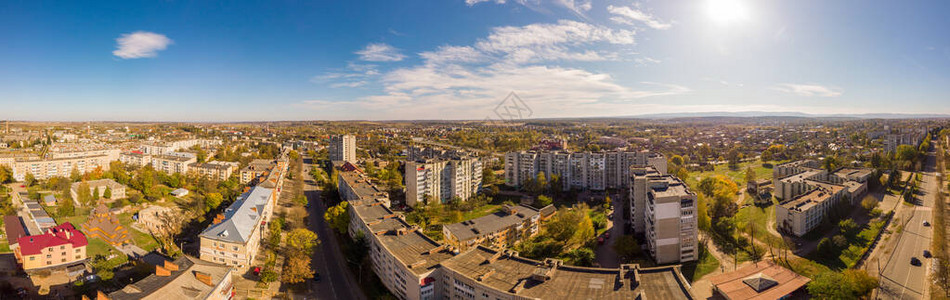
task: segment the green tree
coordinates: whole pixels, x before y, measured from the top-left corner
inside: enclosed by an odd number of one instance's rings
[[[26,186],[29,187],[33,186],[37,181],[35,177],[32,173],[28,173],[25,175],[25,179],[24,181]]]
[[[217,209],[223,201],[223,196],[219,193],[213,192],[215,193],[209,193],[204,196],[205,205],[209,211],[212,210]]]
[[[749,167],[747,167],[745,171],[745,182],[754,182],[756,179],[755,172],[751,166]]]
[[[348,206],[348,202],[344,201],[334,206],[329,208],[325,213],[324,218],[331,228],[332,228],[341,234],[347,234],[350,220],[350,216],[347,210]]]
[[[289,257],[295,256],[310,257],[312,254],[313,248],[320,244],[316,233],[304,228],[297,228],[288,233],[286,239],[286,255]]]
[[[95,187],[92,194],[93,200],[97,200],[101,198],[100,195],[100,191],[98,186],[96,187]]]
[[[107,186],[103,193],[103,198],[110,199],[112,198],[112,192],[111,187],[109,187]]]
[[[675,155],[671,157],[669,162],[673,165],[677,166],[681,166],[684,164],[684,160],[682,156],[678,155]]]
[[[553,202],[552,198],[549,197],[544,195],[540,195],[535,202],[535,207],[540,208],[546,207],[548,205],[552,204]]]
[[[12,181],[12,170],[7,166],[4,165],[0,166],[0,184],[4,184],[9,183]]]
[[[864,270],[859,270],[849,269],[839,273],[831,271],[820,273],[807,285],[808,292],[813,296],[820,299],[857,299],[867,297],[878,285],[877,279],[870,275]]]

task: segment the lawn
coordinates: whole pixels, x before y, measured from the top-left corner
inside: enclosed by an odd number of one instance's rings
[[[755,231],[755,239],[779,248],[784,248],[784,244],[782,238],[768,231],[768,220],[774,216],[775,205],[771,205],[767,207],[761,207],[753,205],[749,205],[740,209],[736,215],[737,226],[745,232],[742,233],[749,237],[748,224],[751,223]],[[747,197],[746,202],[748,204],[752,202],[752,199]]]
[[[720,262],[712,255],[707,251],[706,246],[701,244],[699,247],[699,253],[700,257],[697,261],[684,264],[681,269],[684,276],[690,280],[690,282],[694,282],[713,271],[720,266]]]
[[[753,169],[757,180],[764,179],[770,179],[772,175],[772,168],[768,168],[764,167],[762,162],[758,161],[740,163],[737,169],[733,170],[729,168],[728,164],[724,164],[716,165],[714,171],[694,172],[689,172],[689,178],[684,179],[688,185],[693,187],[697,186],[698,182],[704,178],[717,175],[724,175],[738,184],[741,189],[745,189],[745,169],[751,166]]]
[[[150,234],[141,232],[131,227],[133,222],[131,213],[123,213],[116,216],[124,227],[128,228],[134,244],[139,247],[147,251],[153,250],[159,247],[158,243]],[[69,217],[62,217],[58,219],[62,222],[69,222],[73,224],[73,226],[79,229],[81,224],[85,223],[88,218],[88,213],[82,213],[77,209],[78,215]],[[97,238],[93,238],[92,240],[100,240]]]
[[[493,213],[497,211],[501,208],[501,205],[491,204],[487,204],[473,210],[464,212],[462,216],[463,220],[469,220],[484,216]]]

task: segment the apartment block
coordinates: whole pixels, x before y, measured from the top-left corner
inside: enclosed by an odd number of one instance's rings
[[[667,162],[665,157],[660,154],[646,151],[634,152],[622,151],[600,152],[577,152],[524,151],[505,153],[505,180],[507,185],[514,187],[521,187],[529,180],[536,178],[539,173],[544,173],[546,178],[550,179],[553,175],[558,175],[563,183],[562,190],[579,189],[600,190],[625,188],[629,186],[630,171],[631,167],[640,166],[650,166],[665,175],[667,169]]]
[[[443,225],[443,235],[446,243],[459,251],[464,251],[478,245],[488,245],[493,248],[502,249],[512,246],[516,242],[529,238],[537,234],[540,228],[540,214],[539,210],[529,206],[521,205],[514,206],[505,205],[502,210],[488,215],[454,224]]]
[[[186,255],[174,261],[161,260],[161,263],[155,264],[154,273],[134,283],[128,285],[121,289],[108,294],[107,299],[114,300],[155,300],[178,299],[226,300],[233,299],[235,290],[232,279],[233,268],[224,265],[203,261]]]
[[[821,224],[828,212],[835,207],[844,196],[845,189],[841,186],[831,185],[830,186],[818,187],[781,203],[775,209],[777,227],[780,231],[798,236],[803,236]]]
[[[477,157],[452,157],[450,158],[436,158],[406,162],[405,172],[407,205],[412,206],[422,203],[426,203],[427,199],[446,203],[455,198],[465,201],[476,195],[482,184],[482,163]]]
[[[213,221],[211,225],[200,234],[200,259],[230,266],[243,271],[252,265],[257,254],[265,225],[270,220],[278,195],[274,189],[255,186],[228,207],[223,214],[219,214]]]
[[[151,155],[142,153],[141,151],[134,151],[130,152],[123,152],[119,154],[119,161],[125,164],[139,167],[151,164]]]
[[[788,200],[810,191],[816,187],[832,185],[843,188],[851,204],[859,203],[867,191],[868,181],[872,173],[871,169],[843,167],[829,173],[820,167],[820,162],[807,160],[783,164],[774,167],[773,174],[774,196],[781,201]]]
[[[191,148],[195,146],[206,147],[214,147],[223,144],[223,140],[211,139],[187,139],[185,140],[152,142],[141,146],[140,151],[145,154],[154,155],[165,155],[174,152]]]
[[[356,162],[356,137],[352,135],[337,135],[331,137],[328,152],[330,161],[343,161]]]
[[[99,168],[105,171],[109,170],[111,161],[118,160],[118,154],[114,155],[100,155],[81,157],[58,158],[52,159],[41,159],[36,157],[20,158],[15,159],[12,167],[13,171],[13,177],[18,181],[24,181],[27,174],[32,174],[37,180],[45,180],[53,176],[69,177],[74,169],[81,173],[91,172]]]
[[[631,215],[634,231],[643,235],[651,256],[660,264],[686,262],[696,260],[698,256],[697,241],[698,229],[696,213],[697,197],[683,181],[671,175],[663,175],[652,167],[633,169],[632,185],[629,189],[632,202],[631,209]]]
[[[190,170],[202,176],[215,179],[215,180],[224,181],[229,179],[233,172],[239,165],[237,162],[212,161],[205,163],[193,163],[188,166]]]
[[[179,173],[182,174],[187,174],[190,170],[190,165],[197,162],[197,157],[161,154],[163,155],[153,155],[151,158],[151,165],[155,170],[169,174]]]

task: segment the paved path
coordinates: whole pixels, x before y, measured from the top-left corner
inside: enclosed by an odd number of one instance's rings
[[[309,170],[313,165],[305,163],[303,169],[305,183],[304,192],[308,199],[310,205],[308,209],[309,215],[308,228],[320,237],[320,244],[314,253],[312,259],[312,266],[322,279],[318,282],[310,281],[310,290],[309,299],[367,299],[358,285],[358,282],[345,264],[344,258],[337,241],[323,217],[326,208],[321,197],[321,192],[309,174]],[[373,274],[361,274],[365,276],[376,276]]]
[[[601,267],[610,268],[618,268],[620,264],[620,259],[613,246],[618,238],[624,235],[624,226],[625,222],[623,218],[623,212],[616,209],[623,209],[623,198],[620,194],[611,196],[613,211],[613,218],[608,219],[607,229],[604,234],[609,232],[611,237],[606,239],[604,244],[598,246],[595,253],[597,262]]]

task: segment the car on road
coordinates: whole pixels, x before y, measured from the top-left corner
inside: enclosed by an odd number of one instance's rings
[[[604,243],[604,239],[603,237],[599,237],[597,240],[598,244],[603,245]]]
[[[604,235],[606,239],[609,239],[610,237],[610,233],[609,231],[604,234],[606,235]]]
[[[923,256],[926,258],[931,258],[932,256],[931,252],[928,250],[923,250]]]
[[[314,273],[313,281],[318,282],[321,280],[320,274],[317,272]]]
[[[921,265],[921,261],[917,258],[916,257],[912,257],[910,263],[915,266],[919,266]]]
[[[930,226],[930,223],[929,222],[925,220],[926,221],[923,221],[922,225],[925,226]]]

